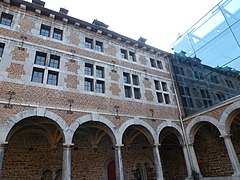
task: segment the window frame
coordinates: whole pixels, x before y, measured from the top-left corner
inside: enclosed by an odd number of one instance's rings
[[[13,15],[11,14],[7,14],[9,13],[2,12],[0,19],[0,24],[11,27],[13,19]]]

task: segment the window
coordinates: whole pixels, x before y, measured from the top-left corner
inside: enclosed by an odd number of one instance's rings
[[[97,80],[96,83],[96,92],[100,93],[104,93],[104,81]]]
[[[150,58],[151,67],[157,67],[155,59]]]
[[[87,38],[86,36],[85,41],[85,48],[92,49],[93,49],[93,39]]]
[[[203,74],[201,72],[195,71],[194,70],[194,75],[196,79],[203,79]]]
[[[200,89],[200,91],[202,98],[209,98],[210,100],[210,95],[208,90],[206,90]]]
[[[59,29],[55,28],[54,27],[53,35],[53,39],[62,40],[63,36],[63,31]]]
[[[170,99],[169,94],[164,94],[165,103],[168,104],[170,104]]]
[[[93,65],[91,64],[87,64],[86,62],[85,67],[85,75],[93,76]]]
[[[231,80],[229,80],[225,79],[225,81],[227,85],[227,87],[232,88],[234,88],[234,86]]]
[[[0,57],[2,57],[5,45],[4,43],[0,43]]]
[[[50,67],[54,68],[59,69],[59,67],[60,57],[55,55],[51,55],[50,58],[49,67]]]
[[[130,78],[130,74],[129,73],[125,73],[124,71],[123,75],[124,79],[124,83],[126,83],[130,84],[131,82]]]
[[[125,92],[125,97],[130,98],[131,98],[131,87],[127,86],[124,86]]]
[[[158,69],[163,69],[163,66],[161,61],[157,61],[157,65]]]
[[[96,66],[96,77],[100,78],[104,78],[104,68],[99,66]]]
[[[124,59],[128,59],[127,56],[127,51],[123,49],[121,49],[121,58]]]
[[[140,88],[134,88],[134,95],[135,99],[141,99],[141,97]]]
[[[103,43],[99,41],[96,41],[95,50],[99,52],[103,52]]]
[[[45,53],[40,52],[36,52],[35,60],[35,64],[45,66],[46,61],[46,57],[48,55]]]
[[[60,57],[56,55],[50,55],[49,63],[45,63],[47,62],[47,54],[42,52],[38,52],[37,50],[35,57],[34,65],[33,70],[32,78],[32,82],[43,83],[50,84],[48,85],[53,85],[57,86],[58,84],[58,80],[59,72],[55,71],[60,68],[59,67],[60,61]],[[47,75],[45,81],[44,80],[44,73]],[[49,67],[53,68],[57,69],[55,70],[51,69],[50,71]],[[35,67],[36,66],[38,67]]]
[[[2,12],[1,16],[0,23],[7,26],[11,26],[12,21],[13,17],[13,15]]]
[[[219,83],[217,76],[213,75],[210,75],[210,79],[212,83],[220,84]]]
[[[34,66],[33,71],[32,78],[32,82],[43,83],[44,71],[44,69],[36,68]]]
[[[163,98],[162,93],[158,92],[157,93],[156,92],[157,96],[158,103],[163,103]]]
[[[51,27],[46,25],[43,25],[42,23],[40,31],[40,35],[47,36],[45,37],[50,37],[50,31]]]
[[[173,65],[174,72],[179,75],[183,75],[184,76],[185,75],[184,71],[182,67],[174,66]]]
[[[166,82],[161,82],[163,91],[168,91],[167,84]]]
[[[98,93],[105,93],[105,82],[103,78],[104,78],[104,67],[98,66],[92,65],[94,64],[85,63],[85,75],[89,76],[85,78],[84,86],[84,90],[87,91],[94,91]],[[92,77],[89,77],[90,76]]]
[[[130,98],[132,97],[136,99],[141,99],[141,93],[139,85],[139,79],[138,75],[132,74],[131,76],[130,73],[123,72],[123,79],[125,84],[124,87],[125,93],[125,97]]]
[[[137,85],[138,87],[139,83],[139,79],[137,75],[132,75],[133,85]]]
[[[58,73],[54,71],[48,71],[47,84],[53,85],[57,86],[58,80]]]
[[[84,86],[84,90],[87,91],[93,91],[93,79],[85,78]]]
[[[136,57],[134,52],[129,51],[129,60],[130,60],[135,62],[136,61]]]
[[[157,101],[159,103],[163,103],[165,102],[166,104],[170,104],[170,97],[168,93],[166,92],[168,91],[167,84],[168,83],[160,81],[158,80],[154,80],[155,89],[156,93]]]
[[[155,88],[156,90],[160,90],[161,89],[160,86],[160,82],[158,80],[154,80]]]

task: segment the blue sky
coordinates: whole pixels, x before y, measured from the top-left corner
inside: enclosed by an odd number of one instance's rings
[[[221,0],[147,0],[149,1],[141,0],[123,0],[119,1],[115,0],[88,0],[84,1],[76,0],[45,0],[45,7],[57,11],[62,7],[69,10],[69,15],[74,17],[91,23],[95,19],[99,20],[109,25],[109,29],[118,33],[136,40],[141,36],[147,39],[147,44],[166,51],[170,51],[170,46],[177,38],[179,34],[182,34],[186,31],[203,16],[213,8]]]

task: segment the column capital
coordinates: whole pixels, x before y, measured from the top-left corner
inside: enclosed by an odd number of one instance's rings
[[[124,146],[124,144],[115,144],[115,148],[120,148]]]
[[[4,142],[0,143],[0,148],[6,148],[8,144],[8,142]]]
[[[155,143],[157,144],[153,144],[153,148],[161,146],[161,144],[159,143]]]
[[[228,133],[220,135],[220,137],[225,138],[230,138],[231,134]]]
[[[63,147],[66,148],[70,148],[74,146],[74,143],[69,144],[63,143]]]

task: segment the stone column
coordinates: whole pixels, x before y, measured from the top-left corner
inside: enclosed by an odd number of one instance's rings
[[[164,180],[163,175],[162,167],[161,162],[159,151],[159,144],[157,144],[153,146],[153,151],[154,159],[155,163],[156,175],[157,180]]]
[[[62,180],[71,180],[71,151],[73,144],[63,144],[63,157],[62,172]]]
[[[229,136],[228,134],[224,136],[220,136],[224,138],[224,140],[227,150],[229,156],[233,169],[234,172],[232,176],[236,176],[240,177],[240,166],[238,158],[233,146],[232,142],[230,138],[230,134]]]
[[[116,179],[119,180],[124,180],[123,165],[121,151],[121,147],[124,145],[116,145],[115,148],[115,159],[116,175]]]
[[[190,157],[191,158],[189,153],[188,152],[186,145],[182,145],[183,153],[186,165],[188,175],[188,179],[190,179],[192,175],[192,170],[190,162],[191,161]]]
[[[0,177],[2,177],[2,169],[3,163],[4,153],[7,146],[7,143],[3,144],[0,144]]]
[[[190,146],[189,144],[190,157],[191,155],[193,166],[193,170],[198,173],[199,173],[200,178],[201,176],[201,174],[197,159],[193,145],[192,143]]]

